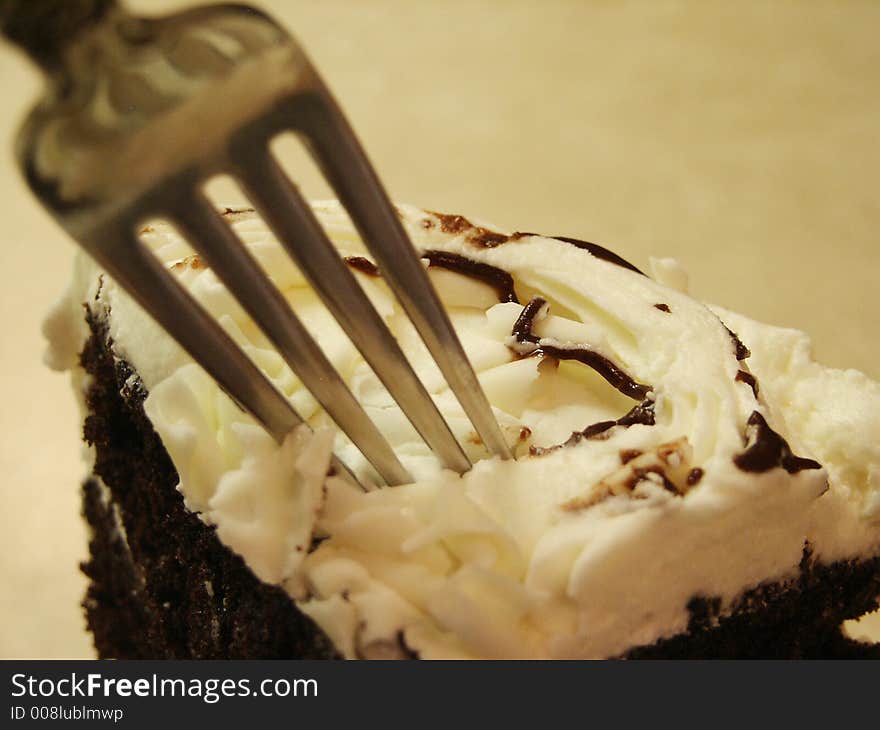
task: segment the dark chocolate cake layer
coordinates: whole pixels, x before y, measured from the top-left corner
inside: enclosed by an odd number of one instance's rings
[[[92,334],[81,356],[83,367],[94,378],[88,393],[84,437],[96,450],[94,474],[109,489],[109,499],[95,478],[84,483],[84,514],[92,530],[89,561],[82,568],[91,581],[83,604],[100,658],[140,659],[149,658],[189,659],[194,658],[335,658],[337,653],[321,631],[300,612],[282,589],[259,582],[240,557],[222,545],[212,529],[184,507],[173,465],[142,409],[145,390],[129,387],[131,368],[113,358],[103,324],[89,317]]]
[[[339,656],[323,632],[299,611],[283,589],[259,582],[240,557],[221,544],[213,529],[185,509],[172,462],[143,411],[144,389],[133,385],[132,370],[113,356],[104,323],[90,316],[91,335],[80,358],[90,376],[84,437],[95,449],[94,477],[83,488],[84,514],[92,530],[89,561],[82,566],[90,582],[84,605],[100,658],[335,658]],[[812,560],[806,547],[797,580],[763,586],[742,595],[732,613],[719,617],[719,599],[696,597],[689,604],[690,622],[686,633],[626,652],[628,658],[880,658],[880,645],[866,645],[844,637],[840,623],[875,609],[880,591],[880,559],[822,565]]]

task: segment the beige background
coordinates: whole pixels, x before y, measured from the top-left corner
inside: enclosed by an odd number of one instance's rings
[[[649,254],[676,256],[689,270],[695,295],[776,323],[811,331],[820,360],[880,376],[880,309],[874,297],[880,266],[880,146],[877,138],[880,119],[880,4],[869,0],[628,2],[411,0],[265,0],[260,5],[280,17],[301,39],[341,100],[396,199],[479,217],[509,228],[581,237],[605,243],[641,267]],[[38,88],[37,76],[20,56],[0,47],[0,82],[5,106],[0,118],[0,215],[6,231],[0,253],[2,319],[0,401],[0,472],[3,476],[0,548],[0,656],[67,657],[92,655],[78,606],[85,583],[76,570],[87,539],[78,517],[79,421],[66,379],[41,365],[40,319],[65,284],[73,247],[43,214],[18,180],[10,154],[12,131]],[[184,5],[160,0],[130,0],[131,7],[151,12]],[[306,191],[321,193],[311,174],[304,172]]]

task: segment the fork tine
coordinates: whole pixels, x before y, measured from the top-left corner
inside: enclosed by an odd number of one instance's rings
[[[340,109],[322,82],[316,80],[316,91],[306,97],[292,100],[290,104],[291,115],[310,143],[309,149],[344,205],[387,281],[399,300],[487,448],[504,459],[513,457],[483,390],[433,286],[414,252],[414,248],[364,151]]]
[[[421,436],[446,466],[460,472],[468,470],[471,464],[434,402],[413,370],[393,336],[330,241],[309,207],[266,148],[250,146],[231,150],[233,167],[249,198],[352,341]]]
[[[143,246],[129,227],[119,226],[91,236],[90,252],[97,261],[208,373],[237,404],[252,415],[280,443],[291,430],[304,421],[286,400],[221,327]],[[338,473],[364,489],[345,464],[334,455],[330,462]]]
[[[310,392],[376,469],[388,484],[402,484],[413,480],[388,443],[338,374],[321,349],[229,225],[223,221],[202,193],[195,190],[176,201],[172,219],[191,244],[205,259],[208,265],[250,315]]]

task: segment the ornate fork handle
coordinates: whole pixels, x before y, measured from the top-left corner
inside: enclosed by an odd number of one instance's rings
[[[110,12],[118,9],[115,0],[65,0],[61,1],[31,0],[0,0],[0,29],[5,37],[23,49],[34,62],[50,73],[62,69],[65,49],[84,30],[101,24]]]

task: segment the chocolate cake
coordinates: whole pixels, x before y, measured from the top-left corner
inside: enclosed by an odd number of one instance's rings
[[[229,211],[226,216],[309,326],[415,478],[412,484],[361,491],[327,471],[331,448],[368,485],[377,478],[369,465],[335,428],[208,271],[171,230],[153,225],[143,240],[235,337],[310,423],[279,446],[234,405],[104,273],[82,257],[70,290],[48,321],[52,365],[71,369],[83,404],[85,438],[93,458],[83,489],[84,515],[91,528],[86,614],[99,656],[107,658],[801,658],[879,657],[880,647],[849,640],[840,624],[877,608],[880,589],[880,386],[860,373],[827,369],[810,360],[807,336],[705,306],[676,288],[673,263],[653,260],[650,277],[602,247],[572,239],[502,232],[464,219],[401,206],[400,215],[428,268],[518,458],[507,463],[489,456],[423,352],[339,206],[326,202],[316,212],[426,383],[476,467],[462,477],[442,469],[251,211]]]

